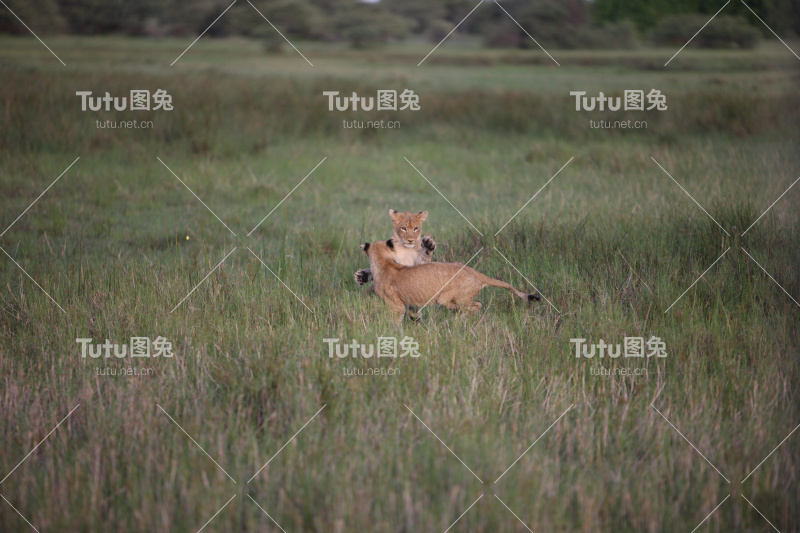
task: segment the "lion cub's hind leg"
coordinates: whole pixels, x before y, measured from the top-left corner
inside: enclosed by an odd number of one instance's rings
[[[440,294],[437,298],[437,303],[446,307],[451,310],[472,313],[478,312],[482,307],[482,303],[474,301],[474,299],[480,291],[481,286],[468,287],[463,292],[459,292],[447,294]]]
[[[475,296],[464,295],[461,295],[449,298],[444,297],[437,300],[437,303],[446,307],[447,309],[458,312],[474,313],[479,311],[482,307],[482,303],[471,300]]]
[[[406,312],[407,316],[413,321],[417,322],[421,321],[422,317],[422,308],[413,306],[408,306]]]
[[[470,314],[479,312],[482,307],[482,303],[473,301],[465,303],[458,303],[455,301],[450,301],[442,304],[448,309],[452,311],[459,312],[469,313]]]
[[[474,301],[468,304],[463,306],[462,308],[464,312],[471,313],[478,313],[482,307],[482,303]]]

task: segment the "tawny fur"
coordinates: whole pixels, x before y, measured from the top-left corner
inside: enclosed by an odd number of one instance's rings
[[[397,248],[391,240],[363,244],[362,248],[369,257],[375,291],[387,304],[396,320],[401,322],[406,308],[422,307],[433,304],[443,305],[449,309],[459,311],[478,312],[483,304],[472,301],[485,286],[496,287],[508,290],[518,297],[526,301],[539,300],[537,296],[525,293],[502,281],[490,277],[460,263],[430,263],[409,267],[398,264],[394,259]]]
[[[395,247],[394,261],[402,265],[409,266],[431,263],[432,254],[436,247],[436,243],[428,236],[422,237],[422,225],[428,215],[427,211],[416,213],[407,212],[403,213],[390,209],[389,214],[393,222],[393,240]],[[354,274],[356,282],[361,286],[373,280],[370,269],[361,269]]]

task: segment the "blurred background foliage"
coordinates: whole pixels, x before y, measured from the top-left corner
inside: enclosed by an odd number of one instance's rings
[[[471,37],[483,46],[502,48],[523,48],[536,46],[525,31],[547,47],[572,49],[589,48],[623,49],[639,45],[672,45],[685,42],[724,4],[719,0],[559,0],[503,0],[498,7],[493,0],[486,0],[480,16],[470,17],[458,29],[458,35]],[[392,41],[411,39],[438,42],[477,5],[471,0],[381,0],[368,2],[357,0],[253,0],[253,5],[290,39],[348,43],[355,48],[370,48]],[[206,29],[231,4],[226,0],[8,0],[7,5],[38,34],[62,33],[83,35],[114,34],[155,37],[195,35]],[[752,48],[768,31],[742,3],[731,3],[704,31],[698,46],[713,48]],[[243,36],[263,39],[268,51],[280,50],[280,39],[245,1],[239,0],[206,34],[212,37]],[[800,2],[792,0],[749,0],[747,5],[780,36],[800,35]],[[0,33],[23,34],[28,30],[6,9],[0,9]],[[522,29],[503,13],[503,9],[513,16]]]

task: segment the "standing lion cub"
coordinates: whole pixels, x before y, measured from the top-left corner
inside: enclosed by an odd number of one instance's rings
[[[422,237],[422,223],[426,220],[428,215],[427,211],[416,213],[407,212],[403,213],[390,209],[389,214],[393,222],[393,241],[395,248],[394,261],[405,266],[411,266],[430,263],[432,254],[436,247],[436,243],[428,236]],[[371,269],[360,269],[355,274],[355,280],[360,285],[366,284],[373,280]]]
[[[525,301],[539,300],[538,296],[525,293],[502,281],[494,279],[460,263],[430,263],[409,267],[398,264],[395,260],[397,249],[392,239],[362,244],[362,250],[368,255],[376,293],[384,300],[397,320],[401,323],[406,308],[423,307],[431,303],[443,305],[449,309],[476,312],[480,310],[482,303],[473,301],[482,288],[488,286],[506,289]]]

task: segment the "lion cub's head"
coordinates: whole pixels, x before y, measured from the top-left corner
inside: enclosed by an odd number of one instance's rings
[[[392,209],[389,213],[394,225],[394,236],[395,240],[407,248],[417,248],[421,246],[422,227],[422,223],[427,219],[428,213],[427,211],[416,213],[407,212],[403,213],[398,212]]]
[[[384,241],[366,242],[360,246],[362,250],[370,259],[370,264],[374,266],[377,262],[378,266],[385,263],[401,267],[394,260],[394,255],[395,245],[392,239]]]

